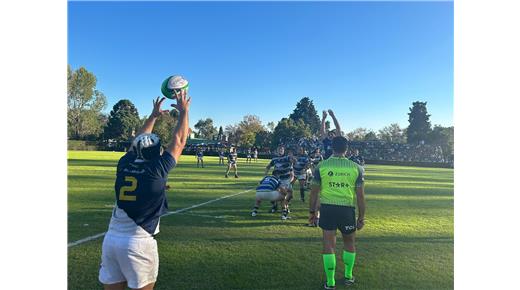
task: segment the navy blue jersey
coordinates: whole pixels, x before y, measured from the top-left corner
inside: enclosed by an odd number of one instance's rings
[[[176,162],[170,153],[165,152],[158,158],[154,160],[145,162],[135,162],[136,154],[131,150],[119,160],[117,167],[115,186],[115,195],[118,208],[123,210],[136,224],[152,235],[154,234],[159,222],[160,215],[167,213],[168,207],[167,201],[165,193],[165,188],[169,171],[175,166]]]
[[[351,156],[349,159],[354,162],[358,164],[359,165],[364,166],[365,163],[364,158],[360,155],[356,155],[358,156]]]
[[[273,158],[269,164],[269,166],[274,166],[273,174],[281,179],[286,179],[290,178],[291,174],[293,171],[293,158],[289,156],[285,156],[277,157]]]
[[[280,182],[278,178],[274,176],[265,176],[260,182],[256,189],[258,191],[272,191],[277,190],[280,184]]]
[[[328,159],[332,154],[332,139],[329,139],[328,137],[324,139],[323,138],[322,144],[323,142],[324,155],[324,159]]]
[[[237,153],[232,153],[231,151],[228,155],[228,162],[231,163],[236,163],[237,159]]]
[[[198,151],[197,153],[197,157],[203,157],[203,151]]]
[[[296,161],[294,165],[294,168],[295,174],[299,175],[303,173],[303,171],[307,169],[309,166],[311,161],[308,155],[300,155],[296,157]]]
[[[223,158],[225,155],[226,154],[222,151],[219,152],[219,157]]]

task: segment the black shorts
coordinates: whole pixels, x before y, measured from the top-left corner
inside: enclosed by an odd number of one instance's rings
[[[328,204],[321,204],[320,208],[319,227],[325,230],[334,230],[338,229],[344,234],[350,234],[356,231],[356,226],[355,207],[345,206],[332,205]]]

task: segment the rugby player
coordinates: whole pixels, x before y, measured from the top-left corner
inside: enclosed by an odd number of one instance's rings
[[[330,108],[328,111],[329,114],[332,118],[334,123],[335,129],[328,132],[326,132],[325,124],[325,120],[327,116],[327,111],[323,111],[321,127],[321,132],[322,142],[324,150],[324,159],[328,159],[332,154],[332,139],[336,136],[341,136],[341,129],[339,123],[336,118],[333,111]]]
[[[236,147],[234,147],[230,149],[230,153],[228,155],[228,165],[227,170],[225,176],[227,179],[230,169],[233,168],[234,170],[235,175],[235,179],[239,177],[237,171],[237,156]]]
[[[219,151],[219,165],[224,165],[224,161],[225,155],[224,150],[221,148]]]
[[[197,160],[197,168],[199,168],[199,163],[200,163],[202,168],[204,168],[203,155],[203,148],[201,147],[200,146],[197,150],[196,156]]]
[[[258,159],[258,150],[256,146],[255,145],[253,152],[253,158],[255,161],[256,163]]]
[[[287,188],[287,194],[286,198],[288,203],[292,198],[293,194],[292,187],[292,183],[294,176],[293,168],[294,158],[289,155],[284,155],[286,149],[282,146],[279,146],[277,150],[278,156],[274,157],[266,167],[265,172],[266,177],[270,170],[270,168],[274,166],[273,175],[279,178],[281,185]],[[287,207],[282,210],[282,219],[284,220],[288,219],[289,208]],[[276,202],[272,202],[273,206],[270,213],[273,213],[277,211],[277,206]]]
[[[177,104],[173,105],[179,112],[179,120],[173,132],[173,136],[169,146],[164,150],[158,137],[151,133],[157,118],[163,114],[167,114],[169,110],[161,110],[161,105],[165,98],[157,98],[153,103],[153,111],[133,141],[131,148],[118,162],[114,189],[116,202],[102,246],[101,264],[98,278],[106,290],[116,290],[129,288],[146,290],[153,289],[157,278],[159,265],[157,243],[154,237],[158,234],[160,217],[167,213],[168,205],[165,192],[168,173],[176,164],[186,143],[189,128],[188,119],[188,113],[191,100],[186,94],[186,89],[176,93]]]
[[[282,201],[284,209],[287,207],[287,202],[285,198],[287,193],[287,187],[281,186],[279,178],[275,176],[265,176],[260,182],[259,185],[256,189],[256,200],[255,205],[251,213],[252,218],[253,217],[257,216],[259,207],[262,200],[277,201]]]
[[[364,175],[364,169],[359,165],[348,159],[344,156],[347,150],[347,138],[338,135],[332,141],[333,155],[319,164],[315,170],[315,175],[311,192],[310,211],[311,217],[315,219],[319,194],[320,206],[320,215],[319,226],[323,231],[323,264],[327,279],[324,285],[324,289],[335,289],[335,275],[336,259],[335,255],[336,239],[336,229],[340,230],[342,234],[344,247],[343,260],[345,264],[344,283],[348,286],[353,284],[355,280],[352,274],[356,255],[355,240],[355,231],[363,228],[365,220]],[[358,211],[358,216],[356,221],[356,203]]]
[[[294,171],[296,178],[299,182],[300,188],[300,193],[301,201],[305,203],[305,187],[307,179],[307,171],[310,167],[311,161],[307,153],[304,148],[305,147],[300,147],[299,150],[299,154],[295,157],[296,161],[294,164]]]
[[[354,148],[352,156],[349,159],[354,162],[362,166],[366,165],[365,164],[365,161],[363,157],[359,154],[359,150]]]
[[[248,148],[246,158],[246,163],[251,163],[252,157],[252,152],[251,148]]]

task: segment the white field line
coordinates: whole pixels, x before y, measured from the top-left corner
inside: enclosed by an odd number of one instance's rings
[[[185,215],[201,217],[211,218],[222,219],[226,217],[224,216],[215,216],[209,215],[197,214],[189,212],[184,212],[186,213],[180,213],[181,215]]]
[[[192,209],[206,205],[212,203],[225,199],[239,195],[250,191],[254,189],[252,188],[247,190],[232,194],[224,196],[202,203],[190,206],[190,207],[179,209],[175,211],[169,212],[166,214],[161,217],[163,217],[170,216],[168,215],[178,214]],[[84,243],[101,237],[105,235],[107,233],[105,232],[101,233],[100,233],[69,243],[68,244],[68,248],[76,246]]]

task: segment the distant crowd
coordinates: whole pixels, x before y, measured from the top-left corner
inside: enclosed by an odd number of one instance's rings
[[[445,154],[440,146],[435,145],[423,144],[394,143],[383,141],[350,141],[348,155],[352,155],[355,149],[359,150],[359,154],[366,160],[371,161],[417,162],[442,163],[449,163],[453,162],[453,156],[450,154]],[[218,155],[219,150],[229,151],[230,144],[215,143],[213,144],[193,144],[185,147],[185,154],[195,154],[199,151],[203,151],[205,155]],[[320,148],[324,152],[323,143],[317,138],[304,138],[297,140],[292,140],[282,145],[286,148],[291,149],[296,152],[297,148],[301,147],[305,148],[308,153],[312,153],[316,148]],[[254,147],[237,147],[237,153],[241,155],[245,155],[257,148],[258,154],[264,158],[270,158],[275,154],[275,150],[253,146]]]

